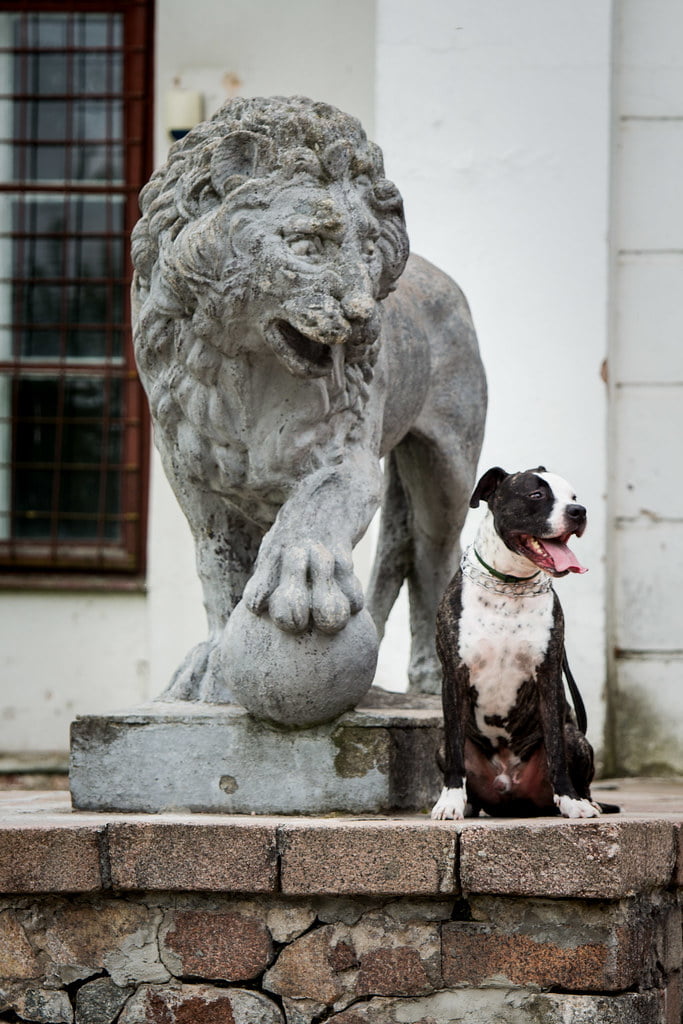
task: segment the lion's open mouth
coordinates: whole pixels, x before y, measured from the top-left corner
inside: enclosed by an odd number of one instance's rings
[[[569,572],[582,573],[588,571],[581,564],[576,556],[568,546],[568,541],[573,534],[571,532],[554,538],[538,538],[530,535],[520,534],[516,536],[517,550],[540,568],[553,575],[563,575]]]
[[[292,373],[298,376],[323,376],[329,374],[333,367],[333,358],[330,346],[309,337],[299,331],[287,321],[281,320],[272,323],[267,332],[268,340],[274,351]]]

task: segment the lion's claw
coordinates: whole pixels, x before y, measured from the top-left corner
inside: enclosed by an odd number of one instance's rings
[[[354,574],[350,557],[339,556],[319,541],[311,541],[278,549],[274,544],[262,546],[255,572],[245,588],[243,598],[248,607],[257,615],[266,610],[279,628],[287,632],[303,632],[311,623],[322,632],[335,633],[344,628],[351,614],[357,613],[363,606],[363,595],[361,586]]]

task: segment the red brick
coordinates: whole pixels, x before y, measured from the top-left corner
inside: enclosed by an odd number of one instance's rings
[[[390,821],[359,822],[347,819],[288,825],[281,828],[281,882],[283,894],[383,895],[438,895],[455,892],[455,865],[458,833],[442,823]]]
[[[616,899],[670,884],[675,858],[675,838],[672,823],[661,821],[611,818],[572,821],[553,819],[536,822],[483,822],[460,826],[460,880],[465,892],[512,895]]]
[[[631,979],[623,985],[614,977],[610,977],[609,964],[612,956],[606,944],[586,942],[580,945],[563,947],[551,942],[537,941],[524,934],[498,934],[485,924],[460,924],[446,925],[443,932],[443,975],[445,985],[463,985],[479,986],[493,978],[505,978],[510,984],[522,987],[537,986],[548,988],[556,986],[569,991],[608,991],[629,986]]]
[[[201,984],[191,985],[162,986],[142,985],[125,1006],[119,1019],[119,1024],[235,1024],[246,1021],[257,1021],[261,1024],[282,1024],[282,1016],[278,1007],[263,994],[235,988],[227,989]]]
[[[244,981],[260,975],[269,964],[272,956],[272,944],[270,935],[264,924],[256,918],[235,912],[208,912],[188,910],[178,910],[173,915],[170,928],[161,934],[161,955],[173,974],[196,976],[213,980]],[[177,969],[172,959],[163,956],[166,950],[178,959]]]
[[[12,825],[0,828],[0,893],[72,893],[97,891],[102,885],[99,844],[103,829],[86,825],[61,826],[49,823],[42,827]]]
[[[187,820],[180,822],[161,821],[111,824],[108,831],[112,886],[124,890],[180,890],[260,893],[276,891],[278,877],[275,827],[248,821],[225,821],[218,818],[210,823]]]
[[[438,986],[440,979],[430,978],[426,964],[421,958],[418,949],[407,947],[377,949],[367,953],[362,957],[356,987],[356,994],[360,996],[371,995],[414,996],[431,992]]]

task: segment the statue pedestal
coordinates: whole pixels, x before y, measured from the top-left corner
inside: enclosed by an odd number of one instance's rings
[[[70,782],[73,807],[83,810],[135,812],[189,811],[218,813],[273,814],[379,813],[394,810],[429,810],[443,783],[434,758],[444,735],[439,699],[386,693],[372,689],[360,707],[327,724],[303,729],[280,728],[255,719],[239,706],[157,701],[134,709],[102,715],[81,716],[72,724]]]

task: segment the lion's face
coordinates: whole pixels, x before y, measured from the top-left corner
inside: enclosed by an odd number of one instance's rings
[[[235,255],[249,263],[251,283],[247,300],[249,321],[258,323],[258,333],[289,372],[300,377],[320,377],[333,373],[343,359],[355,363],[367,359],[380,330],[378,297],[383,258],[378,243],[380,228],[358,180],[321,184],[311,180],[303,182],[299,180],[285,185],[270,196],[268,207],[232,212],[229,241]]]

